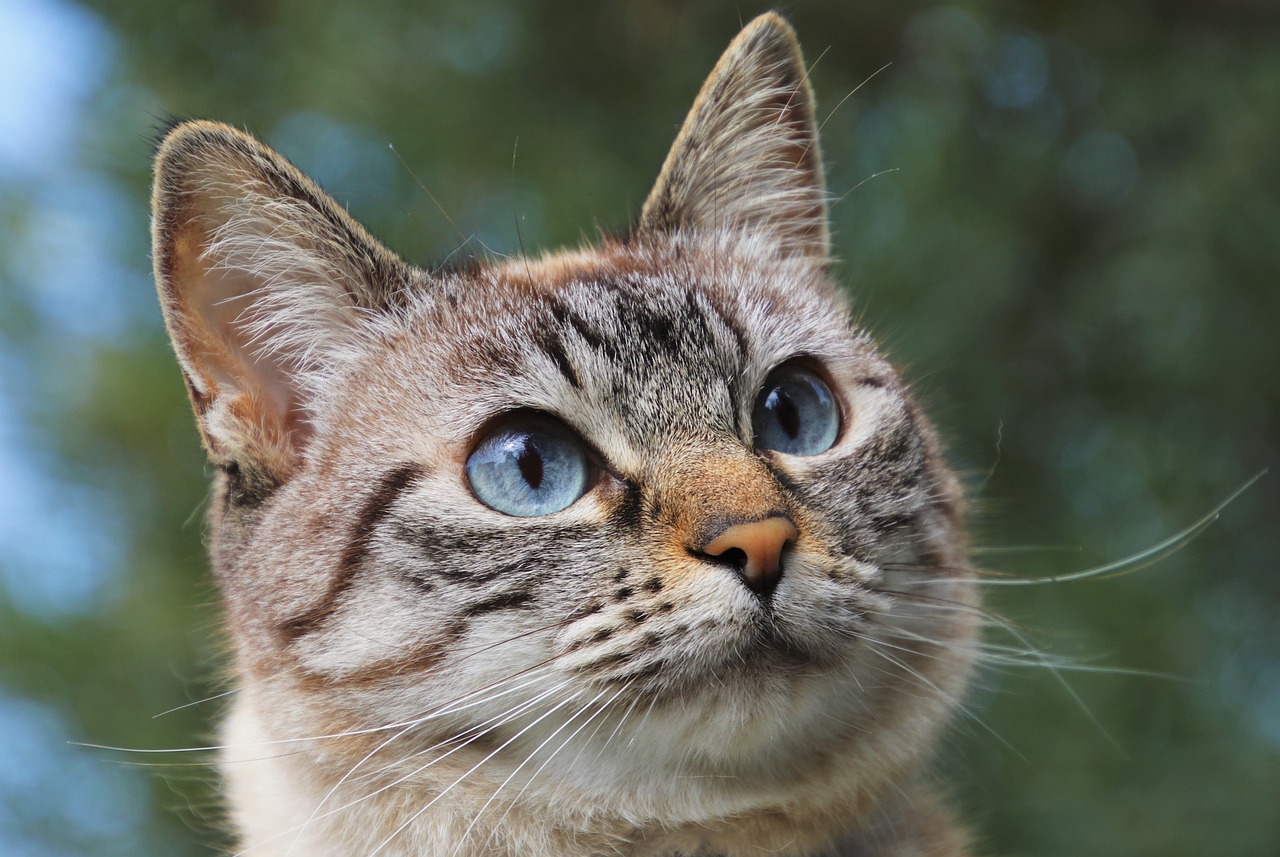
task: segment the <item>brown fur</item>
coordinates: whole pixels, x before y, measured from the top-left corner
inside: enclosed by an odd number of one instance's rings
[[[750,854],[962,857],[967,838],[924,785],[923,765],[966,684],[978,614],[965,566],[961,498],[927,423],[830,282],[824,193],[810,85],[791,29],[769,14],[744,29],[707,80],[630,237],[598,247],[432,275],[397,260],[284,159],[247,135],[213,122],[184,123],[168,135],[157,156],[154,225],[156,276],[165,317],[220,486],[211,515],[211,552],[233,644],[238,696],[224,734],[228,800],[242,845],[256,854],[733,857]],[[587,493],[555,513],[517,518],[487,507],[470,488],[465,464],[488,431],[530,412],[562,425],[592,459]],[[831,449],[793,456],[758,447],[752,415],[766,379],[794,365],[818,375],[836,399],[841,427]],[[767,518],[787,522],[775,590],[754,589],[701,548],[731,527]]]

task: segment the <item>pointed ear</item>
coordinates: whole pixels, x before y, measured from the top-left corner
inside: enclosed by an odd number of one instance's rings
[[[181,124],[167,134],[157,150],[153,196],[153,257],[156,281],[167,328],[183,371],[204,441],[213,463],[236,468],[262,486],[277,485],[287,479],[312,431],[309,419],[325,373],[331,371],[360,336],[362,322],[370,312],[385,309],[408,282],[412,270],[374,240],[329,197],[278,154],[251,137],[223,124],[199,121]]]
[[[666,160],[661,173],[641,212],[640,233],[724,230],[768,239],[784,254],[826,261],[829,251],[826,201],[812,95],[801,53],[792,28],[776,14],[765,14],[752,21],[732,42],[704,84]]]

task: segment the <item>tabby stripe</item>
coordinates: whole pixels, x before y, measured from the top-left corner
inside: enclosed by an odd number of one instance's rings
[[[313,689],[325,689],[338,686],[357,687],[369,687],[405,676],[429,672],[441,665],[465,633],[465,623],[455,621],[445,625],[435,637],[416,646],[404,655],[366,665],[351,674],[338,676],[308,670],[304,670],[301,675],[304,685]]]
[[[422,469],[415,465],[403,465],[386,473],[369,496],[359,514],[336,570],[318,604],[299,615],[279,624],[279,630],[289,643],[318,628],[337,608],[338,600],[353,582],[369,548],[377,525],[383,520],[399,497],[413,486],[423,475]]]
[[[629,662],[642,653],[634,650],[623,650],[606,655],[586,664],[573,667],[574,671],[581,673],[594,673],[625,664]]]
[[[470,568],[460,569],[444,568],[436,569],[436,573],[449,580],[459,583],[473,586],[527,573],[530,567],[530,563],[526,559],[515,562],[485,569],[474,569]]]
[[[715,320],[733,337],[735,347],[739,374],[749,355],[749,340],[743,328],[711,298],[691,291],[688,299],[694,302],[711,329],[710,321]],[[751,416],[749,411],[744,412],[736,379],[727,379],[726,386],[734,427],[744,440],[750,440],[752,433],[750,422]]]
[[[611,685],[626,685],[636,681],[642,681],[654,678],[671,664],[663,658],[645,666],[619,676],[610,677],[607,679]]]
[[[386,660],[361,668],[360,673],[344,683],[369,686],[402,676],[429,672],[441,664],[465,632],[464,622],[451,622],[442,629],[437,637],[418,646],[405,656]]]
[[[609,352],[613,349],[606,348],[606,344],[602,336],[597,332],[591,329],[587,322],[558,300],[553,298],[548,301],[551,311],[560,327],[569,326],[594,350],[602,352]]]
[[[874,514],[869,517],[868,528],[879,536],[884,537],[906,531],[913,531],[918,529],[916,517],[914,515],[899,513]]]
[[[536,342],[540,349],[555,362],[561,373],[574,388],[582,389],[582,383],[571,363],[565,350],[563,339],[558,330],[541,335]]]
[[[475,603],[464,608],[465,615],[472,618],[493,612],[516,608],[526,608],[532,606],[533,597],[530,593],[522,591],[516,591],[496,595]]]
[[[747,357],[750,351],[749,338],[737,320],[727,313],[713,300],[706,296],[701,296],[703,302],[710,311],[724,326],[734,338],[739,353],[743,358]]]
[[[256,468],[242,468],[238,462],[231,461],[219,466],[224,478],[224,499],[227,513],[236,508],[255,509],[261,506],[279,485],[269,474]]]

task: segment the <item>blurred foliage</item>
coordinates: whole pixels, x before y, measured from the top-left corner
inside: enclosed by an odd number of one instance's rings
[[[1078,670],[991,666],[949,742],[938,770],[994,854],[1274,855],[1280,848],[1280,483],[1277,437],[1280,400],[1280,7],[1265,0],[1196,2],[794,2],[785,9],[800,32],[819,97],[842,282],[925,400],[973,490],[978,563],[1027,578],[1084,569],[1142,550],[1197,519],[1262,467],[1272,470],[1193,543],[1138,576],[992,591],[993,643],[1067,658]],[[703,76],[753,7],[725,3],[474,0],[366,4],[287,0],[201,4],[146,0],[12,0],[0,17],[0,375],[0,711],[0,852],[11,855],[209,854],[217,840],[213,773],[188,754],[149,756],[89,749],[71,741],[165,750],[208,743],[218,701],[178,708],[218,693],[218,623],[201,544],[205,467],[148,280],[146,201],[151,137],[168,116],[209,116],[249,128],[283,151],[406,257],[424,263],[454,252],[532,252],[624,227],[642,199]]]

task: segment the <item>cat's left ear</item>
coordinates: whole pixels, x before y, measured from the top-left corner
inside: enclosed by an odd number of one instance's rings
[[[756,18],[734,39],[704,84],[666,160],[661,173],[641,212],[639,233],[659,234],[679,231],[724,232],[765,239],[783,254],[825,262],[830,252],[825,190],[814,115],[814,102],[802,55],[791,26],[772,12]]]

